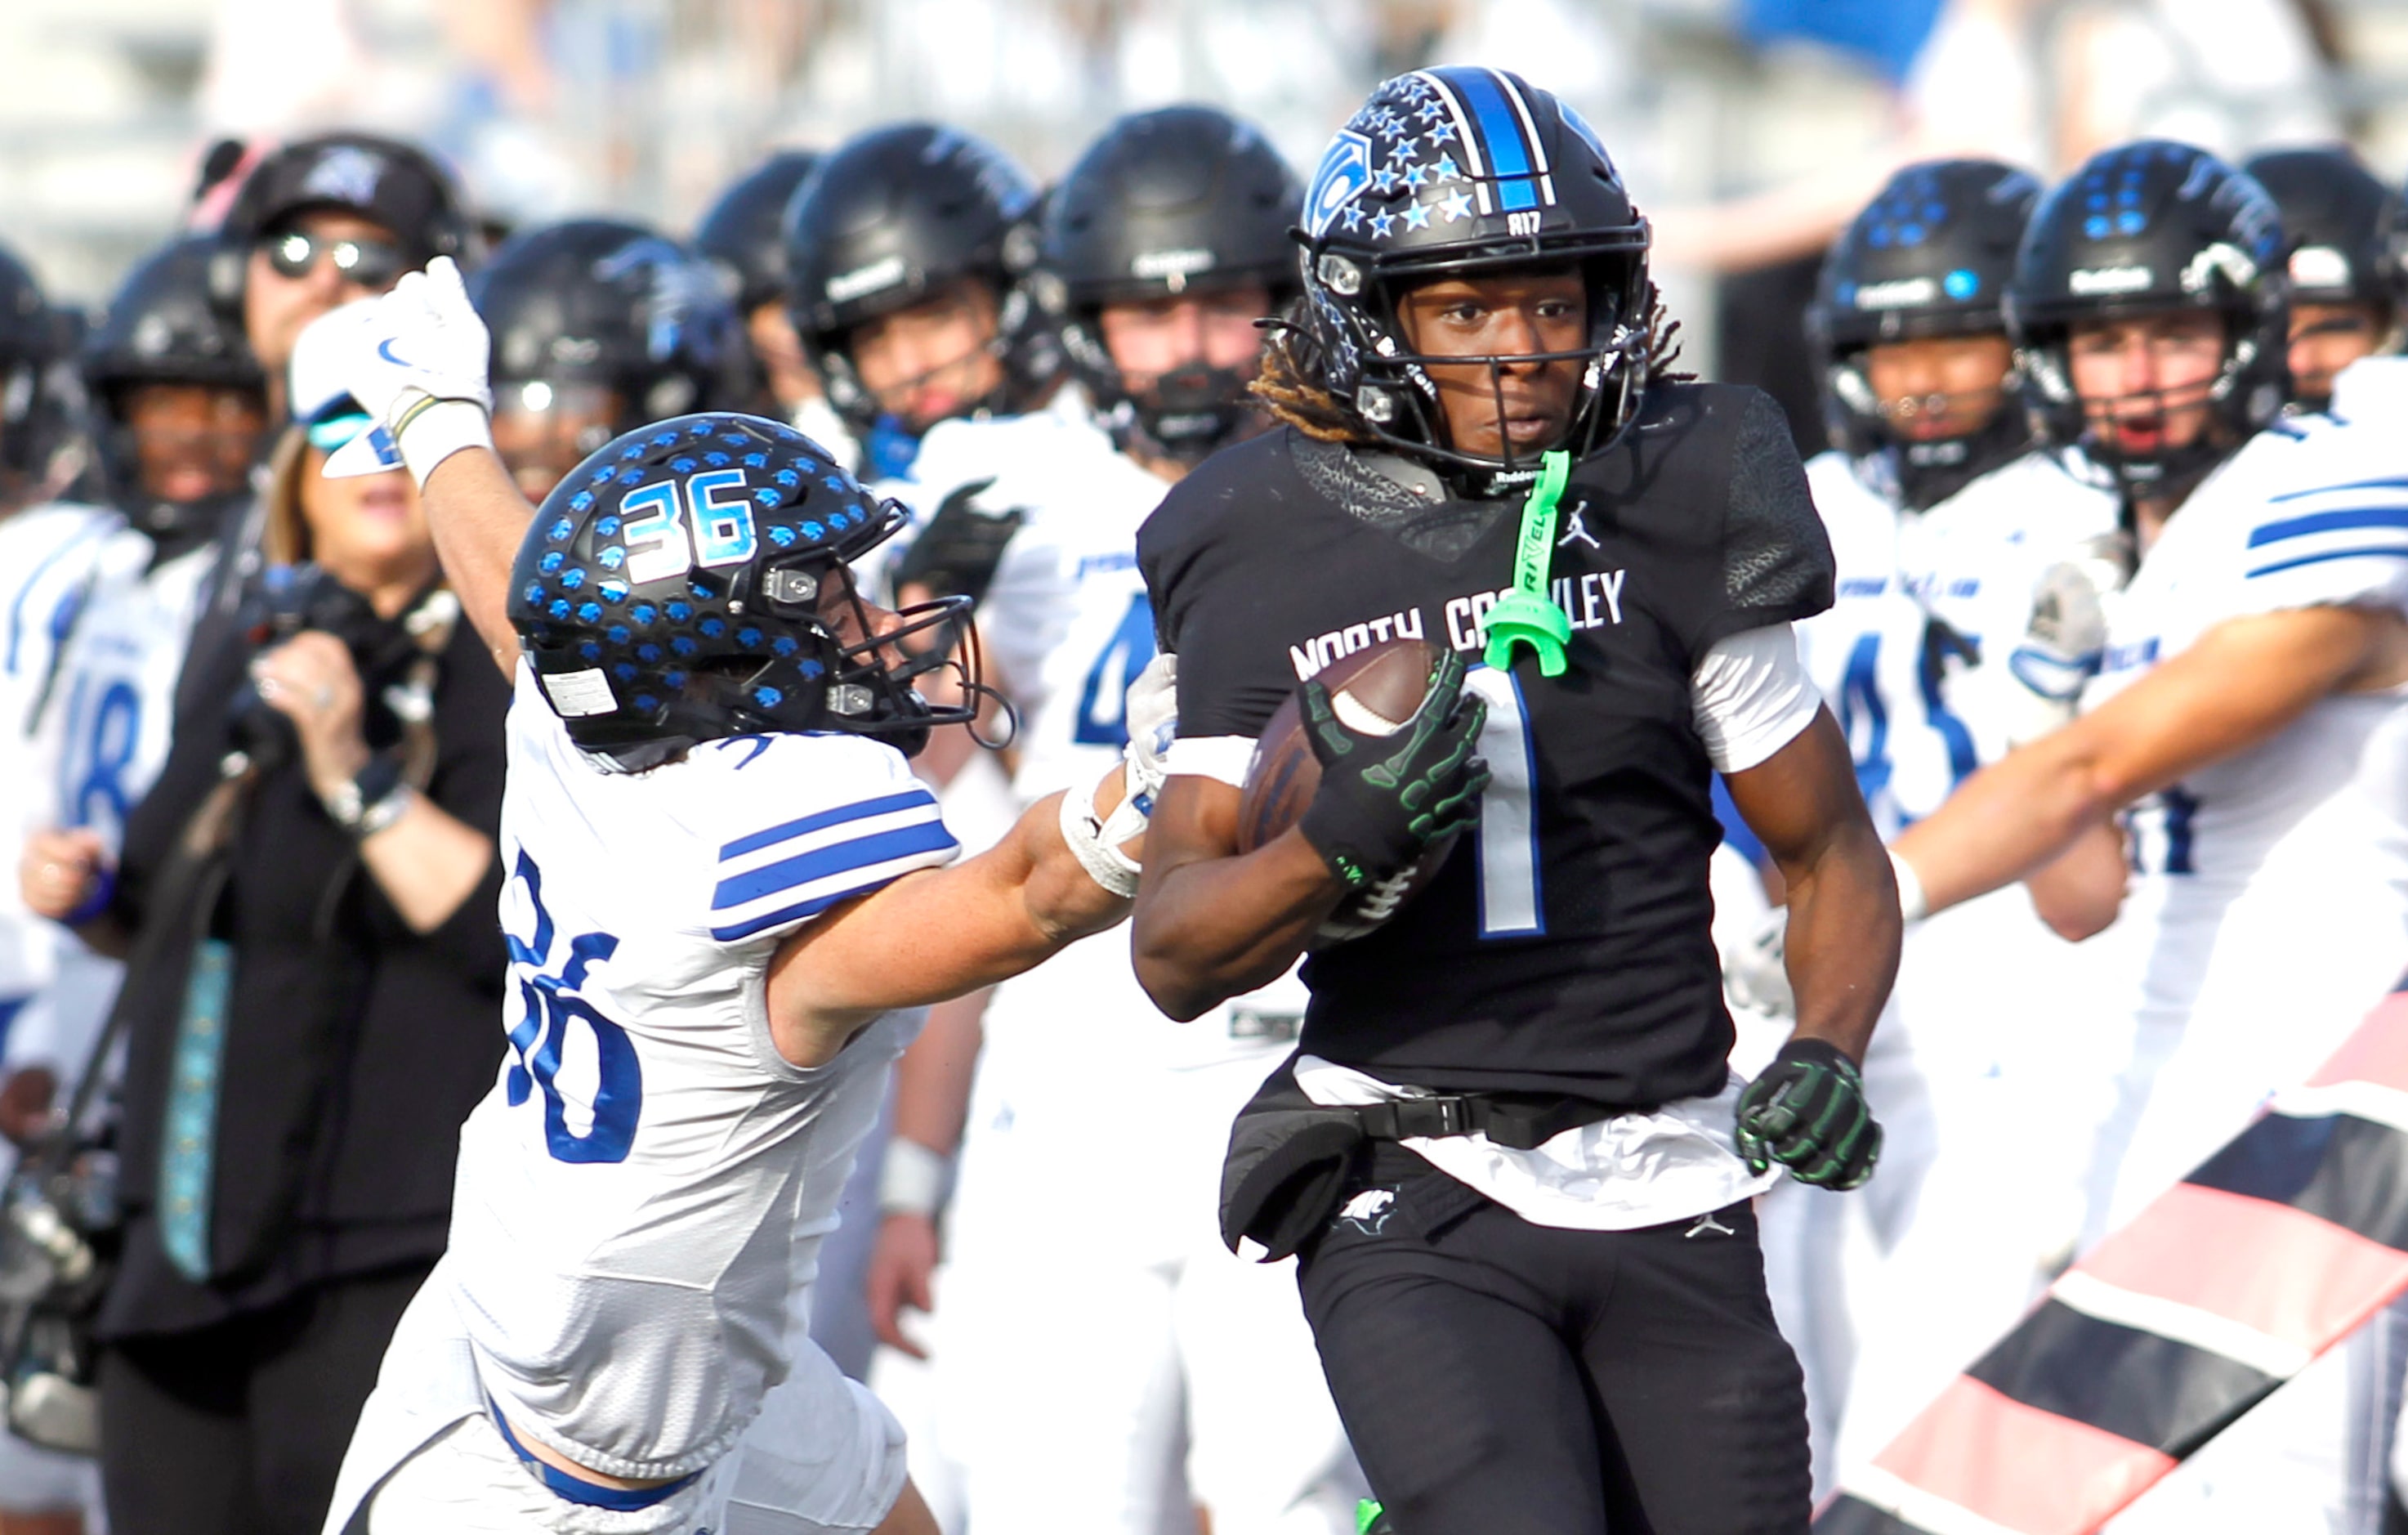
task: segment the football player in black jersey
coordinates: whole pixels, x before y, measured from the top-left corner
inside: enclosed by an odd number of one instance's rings
[[[1140,980],[1175,1017],[1275,976],[1341,903],[1461,832],[1433,882],[1382,927],[1306,960],[1312,998],[1299,1050],[1239,1121],[1224,1186],[1224,1233],[1301,1253],[1300,1289],[1333,1391],[1372,1486],[1405,1535],[1637,1529],[1716,1535],[1805,1528],[1809,1466],[1799,1369],[1768,1308],[1750,1200],[1777,1172],[1846,1188],[1869,1176],[1880,1145],[1855,1073],[1898,957],[1899,897],[1838,732],[1799,669],[1789,624],[1831,602],[1832,560],[1780,410],[1758,392],[1668,380],[1641,220],[1592,132],[1548,93],[1488,69],[1439,68],[1386,81],[1330,144],[1307,195],[1300,318],[1273,340],[1258,387],[1283,428],[1220,453],[1174,489],[1139,539],[1163,649],[1179,656],[1180,737],[1156,811],[1134,945]],[[1733,1040],[1709,932],[1713,771],[1787,876],[1797,1036],[1742,1093],[1726,1063]],[[1312,674],[1375,640],[1403,635],[1442,648],[1422,711],[1387,738],[1349,729]],[[1238,809],[1253,737],[1297,693],[1324,777],[1299,825],[1240,856]]]

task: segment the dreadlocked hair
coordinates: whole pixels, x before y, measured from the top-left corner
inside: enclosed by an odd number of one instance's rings
[[[1331,394],[1318,381],[1325,378],[1322,351],[1304,320],[1308,301],[1298,298],[1281,317],[1269,322],[1259,373],[1249,388],[1257,407],[1281,423],[1317,441],[1369,446],[1379,440],[1353,404]],[[1658,290],[1651,280],[1646,293],[1650,381],[1671,383],[1693,382],[1695,374],[1671,370],[1681,354],[1680,322],[1669,316]]]

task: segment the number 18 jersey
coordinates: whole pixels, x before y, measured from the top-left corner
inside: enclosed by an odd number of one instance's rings
[[[574,747],[523,667],[510,715],[501,854],[509,875],[501,913],[512,960],[504,1020],[510,1044],[498,1082],[464,1126],[450,1250],[434,1282],[449,1286],[483,1384],[512,1424],[595,1470],[629,1477],[673,1477],[705,1467],[726,1451],[787,1370],[787,1296],[809,1279],[858,1142],[876,1117],[888,1065],[907,1040],[895,1016],[873,1025],[824,1067],[790,1065],[773,1044],[766,1008],[767,965],[781,940],[837,903],[955,856],[933,798],[892,747],[858,736],[781,734],[723,739],[640,775],[600,771]]]

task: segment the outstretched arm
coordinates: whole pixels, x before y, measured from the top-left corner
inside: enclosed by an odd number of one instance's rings
[[[447,581],[504,676],[514,678],[519,658],[519,640],[507,614],[509,576],[534,509],[518,490],[496,454],[487,448],[469,448],[446,456],[427,477],[423,495],[431,529]]]
[[[1033,805],[993,849],[950,868],[910,874],[827,912],[785,940],[770,962],[767,1003],[772,1034],[786,1059],[803,1068],[825,1064],[865,1025],[885,1011],[942,1001],[1025,972],[1077,939],[1109,928],[1127,914],[1129,899],[1102,886],[1063,833],[1061,794]],[[1120,802],[1121,769],[1115,768],[1095,792],[1098,812],[1108,812]],[[1135,857],[1137,842],[1123,849]]]
[[[395,452],[420,487],[446,579],[506,677],[515,674],[519,644],[507,617],[508,575],[533,512],[492,449],[488,332],[469,302],[458,268],[448,257],[437,257],[423,273],[406,274],[389,294],[363,304],[347,380],[352,394],[384,428],[337,452],[325,471],[336,477],[393,466]]]
[[[1940,910],[2022,879],[2052,861],[2113,813],[2206,766],[2272,739],[2327,695],[2386,685],[2408,676],[2408,624],[2391,610],[2326,605],[2230,619],[2094,711],[1973,775],[1932,815],[1903,833],[1895,848],[1919,879],[1928,911]]]

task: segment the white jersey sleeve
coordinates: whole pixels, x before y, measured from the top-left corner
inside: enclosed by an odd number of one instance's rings
[[[2283,450],[2265,452],[2290,486],[2270,490],[2245,519],[2236,589],[2227,617],[2324,605],[2361,604],[2408,610],[2408,452],[2386,464],[2367,451],[2387,433],[2310,422],[2269,430],[2300,435]]]

